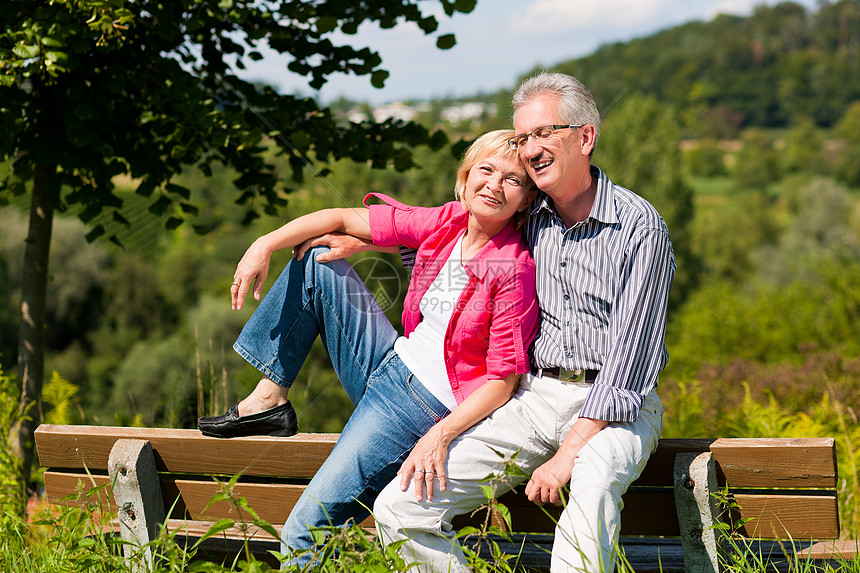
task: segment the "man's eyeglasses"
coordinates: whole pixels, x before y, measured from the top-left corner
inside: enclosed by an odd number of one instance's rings
[[[508,143],[512,149],[518,149],[526,144],[529,137],[533,137],[536,142],[540,142],[549,138],[558,130],[565,129],[574,129],[583,127],[585,124],[577,125],[552,125],[542,126],[535,129],[528,133],[516,135],[508,140]]]

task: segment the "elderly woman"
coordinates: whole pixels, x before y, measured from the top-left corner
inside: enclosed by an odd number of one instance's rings
[[[508,129],[483,134],[468,150],[456,177],[455,200],[436,208],[409,207],[380,194],[383,203],[357,209],[328,209],[300,217],[254,242],[238,265],[231,290],[233,307],[239,309],[250,287],[258,299],[273,251],[293,247],[316,235],[337,231],[372,240],[377,247],[403,245],[419,249],[401,317],[406,334],[400,337],[347,262],[318,263],[319,249],[290,262],[244,328],[234,348],[264,375],[252,394],[222,415],[198,419],[198,426],[205,435],[221,437],[260,434],[290,435],[297,432],[296,415],[288,400],[288,392],[317,335],[321,337],[344,388],[356,407],[332,452],[301,496],[282,530],[283,550],[302,566],[313,560],[311,529],[365,519],[378,492],[400,472],[405,484],[413,478],[417,495],[433,495],[434,486],[445,490],[447,448],[453,439],[509,400],[521,374],[529,370],[527,351],[538,325],[534,263],[520,232],[520,223],[537,191],[507,141],[515,134]]]

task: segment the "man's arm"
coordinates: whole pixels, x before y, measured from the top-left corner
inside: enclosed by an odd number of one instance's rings
[[[580,450],[587,446],[589,440],[599,433],[609,422],[587,418],[578,418],[559,449],[553,457],[535,470],[524,491],[530,500],[540,505],[547,503],[561,505],[560,489],[571,480],[573,467]]]
[[[309,249],[316,246],[327,246],[331,250],[317,256],[317,262],[324,263],[346,258],[360,252],[371,250],[379,252],[397,253],[399,249],[395,246],[389,247],[381,247],[373,244],[371,240],[343,233],[326,233],[309,239],[294,247],[293,256],[300,261]]]
[[[666,361],[665,336],[668,297],[675,269],[675,261],[667,230],[651,228],[642,230],[630,246],[627,265],[621,276],[629,277],[614,304],[614,337],[603,360],[598,376],[588,393],[579,416],[595,419],[622,422],[635,422],[644,399],[657,384],[659,373]]]

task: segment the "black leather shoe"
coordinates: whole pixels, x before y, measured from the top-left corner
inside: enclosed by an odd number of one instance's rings
[[[258,435],[292,436],[298,432],[297,417],[294,409],[289,401],[284,404],[258,413],[245,416],[238,416],[238,403],[229,409],[225,414],[218,416],[202,417],[197,420],[197,428],[206,436],[224,438]]]

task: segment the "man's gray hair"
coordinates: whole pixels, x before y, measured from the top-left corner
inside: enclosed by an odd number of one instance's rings
[[[550,94],[559,96],[561,102],[559,111],[564,121],[572,125],[583,124],[591,124],[595,127],[596,133],[595,142],[599,138],[600,128],[600,115],[593,97],[589,90],[577,79],[566,74],[551,72],[543,72],[524,81],[515,92],[512,99],[515,119],[519,108],[538,96]]]

